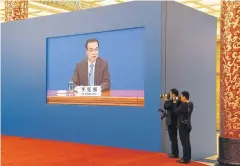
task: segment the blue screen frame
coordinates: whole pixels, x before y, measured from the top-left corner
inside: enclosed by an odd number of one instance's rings
[[[114,5],[86,10],[30,19],[2,24],[2,121],[2,135],[8,135],[66,141],[71,142],[77,142],[89,144],[110,146],[151,151],[162,151],[161,140],[161,123],[160,116],[156,111],[160,104],[159,96],[161,87],[161,2],[130,2],[118,5]],[[145,34],[146,50],[144,76],[145,104],[143,108],[129,107],[85,106],[73,105],[61,105],[47,104],[46,101],[46,38],[53,36],[63,36],[71,34],[77,34],[99,32],[120,29],[134,28],[137,27],[145,27]]]

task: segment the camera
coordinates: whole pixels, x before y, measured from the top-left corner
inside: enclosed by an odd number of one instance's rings
[[[181,97],[179,96],[174,97],[172,99],[173,101],[177,101],[181,99]]]
[[[160,94],[160,99],[168,99],[169,101],[170,97],[170,94]]]
[[[189,121],[188,120],[184,120],[181,122],[185,128],[189,128]]]
[[[170,98],[170,94],[169,93],[167,94],[160,94],[160,99],[171,100],[175,102],[178,101],[180,101],[181,97],[179,96],[177,96]]]
[[[159,110],[157,111],[162,113],[161,118],[162,121],[167,115],[167,114],[164,110],[160,109],[157,109]]]

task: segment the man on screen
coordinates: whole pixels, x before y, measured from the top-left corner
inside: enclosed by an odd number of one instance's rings
[[[85,48],[86,50],[87,58],[77,64],[74,72],[73,79],[74,84],[78,86],[101,86],[101,90],[109,90],[110,88],[110,76],[108,68],[108,62],[104,60],[98,56],[99,50],[99,43],[97,39],[90,39],[86,41]]]

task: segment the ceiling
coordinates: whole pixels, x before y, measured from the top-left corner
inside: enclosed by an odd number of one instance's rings
[[[132,0],[29,0],[29,18],[44,16],[66,12],[76,11],[77,10],[90,8],[108,5],[116,4],[130,1],[134,1]],[[219,18],[220,16],[221,0],[175,0],[185,5],[196,9],[200,11],[216,17]],[[4,22],[4,17],[5,13],[4,6],[4,0],[0,0],[0,22]],[[217,35],[219,40],[220,29],[219,20],[218,22],[218,30]]]

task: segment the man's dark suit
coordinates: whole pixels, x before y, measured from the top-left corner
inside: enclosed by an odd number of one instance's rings
[[[101,86],[102,90],[110,90],[110,76],[108,68],[108,64],[107,61],[103,60],[102,58],[98,57],[95,64],[94,81],[94,85]],[[76,66],[73,77],[73,82],[78,86],[87,86],[89,85],[88,76],[88,59],[85,59],[76,65]]]
[[[182,146],[183,146],[183,160],[186,162],[190,162],[191,158],[191,148],[190,137],[190,133],[192,129],[191,120],[191,116],[193,109],[193,104],[192,102],[186,103],[188,102],[182,102],[177,109],[178,120],[179,134]],[[183,122],[187,122],[188,123],[183,123]],[[187,124],[189,125],[186,125]]]
[[[177,115],[176,113],[177,105],[175,102],[174,104],[172,100],[166,100],[164,103],[164,109],[167,111],[166,124],[168,128],[169,138],[170,138],[171,146],[172,155],[176,157],[180,156],[179,155],[178,143],[177,136]]]

